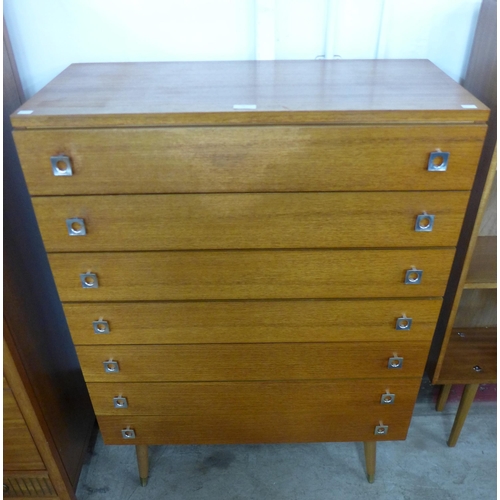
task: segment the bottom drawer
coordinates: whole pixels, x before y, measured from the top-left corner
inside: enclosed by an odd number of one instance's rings
[[[228,415],[152,416],[98,416],[98,421],[105,445],[126,444],[164,445],[173,444],[244,444],[351,441],[402,440],[406,437],[412,414],[412,408],[398,410],[394,408],[382,407],[377,411],[363,411],[346,409],[341,415],[329,413],[329,407],[319,411],[296,413]],[[382,423],[389,428],[385,435],[377,435],[374,428]],[[132,438],[123,438],[122,431],[130,428],[136,435]]]
[[[38,472],[32,471],[4,472],[3,481],[3,494],[4,498],[53,498],[58,496],[50,480],[47,472],[40,471]]]

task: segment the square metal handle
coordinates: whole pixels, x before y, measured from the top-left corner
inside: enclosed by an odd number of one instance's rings
[[[450,154],[449,152],[438,151],[430,153],[428,164],[428,171],[435,172],[442,172],[447,170]]]
[[[114,397],[113,399],[114,407],[117,408],[121,409],[128,408],[128,403],[127,398],[123,397]]]
[[[70,218],[66,220],[66,224],[69,236],[86,236],[86,230],[85,223],[84,219],[80,218]]]
[[[134,429],[127,428],[121,430],[122,436],[125,439],[135,439],[135,433]]]
[[[404,358],[395,356],[388,359],[388,368],[391,369],[401,369],[403,365]]]
[[[396,330],[403,330],[408,331],[411,329],[412,323],[412,318],[409,318],[404,316],[396,319]]]
[[[102,320],[98,321],[93,321],[93,327],[94,333],[99,334],[108,334],[110,333],[110,329],[108,321]]]
[[[415,226],[415,231],[418,232],[430,232],[434,229],[433,228],[435,217],[434,215],[424,214],[422,214],[417,216]]]
[[[386,393],[381,396],[381,398],[380,403],[384,405],[393,404],[394,404],[395,398],[395,394],[387,393]]]
[[[82,284],[82,288],[97,288],[99,287],[97,275],[94,273],[82,273],[84,274],[80,274],[81,284]]]
[[[423,270],[411,269],[406,271],[405,280],[405,284],[413,285],[420,284],[422,280]]]
[[[377,435],[386,435],[388,432],[388,426],[386,425],[379,425],[375,427],[375,430],[374,434]]]
[[[104,369],[106,373],[117,373],[120,371],[118,362],[116,361],[109,360],[103,362]]]
[[[56,156],[51,156],[50,160],[51,160],[52,171],[54,176],[72,176],[73,174],[71,161],[69,157],[65,155],[58,155]]]

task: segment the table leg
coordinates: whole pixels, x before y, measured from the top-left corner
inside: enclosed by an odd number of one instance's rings
[[[449,438],[448,443],[447,443],[449,447],[454,447],[456,444],[466,418],[471,405],[473,401],[479,386],[479,384],[467,384],[464,389],[459,406]]]
[[[441,386],[438,398],[436,405],[436,411],[443,411],[449,396],[450,391],[452,387],[452,384],[446,384]]]
[[[376,456],[376,442],[364,442],[364,449],[366,465],[367,478],[369,483],[373,483],[375,478]]]
[[[146,486],[148,481],[148,445],[136,445],[136,452],[140,478],[141,486]]]

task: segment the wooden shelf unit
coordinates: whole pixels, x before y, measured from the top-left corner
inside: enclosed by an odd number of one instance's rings
[[[483,0],[480,12],[467,72],[463,86],[490,107],[491,111],[486,138],[457,251],[457,256],[453,265],[452,276],[448,285],[433,341],[427,366],[427,372],[433,384],[442,385],[436,408],[437,412],[443,410],[453,384],[466,384],[447,446],[455,446],[480,383],[496,383],[496,302],[490,294],[496,294],[496,211],[494,182],[496,178],[497,92],[496,70],[497,66],[496,32],[497,0]],[[476,372],[474,366],[481,367]]]

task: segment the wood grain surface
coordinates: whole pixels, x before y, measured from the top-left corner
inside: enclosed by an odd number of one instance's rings
[[[4,470],[30,470],[45,469],[45,466],[17,403],[10,389],[3,389],[3,466]]]
[[[428,350],[428,342],[408,342],[324,343],[227,344],[167,345],[136,345],[76,346],[86,382],[116,382],[207,381],[284,380],[367,378],[385,377],[396,379],[421,376]],[[103,362],[111,359],[118,361],[120,371],[116,373],[105,373]],[[388,359],[396,355],[405,358],[401,369],[388,369]]]
[[[380,379],[367,380],[355,388],[352,380],[330,381],[244,382],[181,383],[89,383],[88,387],[96,414],[121,416],[136,415],[197,415],[201,416],[230,415],[261,415],[279,413],[296,413],[321,412],[328,408],[328,412],[333,415],[341,416],[346,408],[367,414],[375,413],[380,410],[382,395],[388,392],[395,395],[394,403],[389,406],[397,412],[402,409],[411,410],[420,386],[420,378],[396,380]],[[128,408],[114,408],[113,397],[126,397]]]
[[[427,60],[324,60],[320,61],[252,61],[86,64],[73,64],[27,102],[19,109],[33,111],[28,115],[12,114],[14,127],[57,127],[197,124],[222,123],[290,123],[368,121],[466,121],[487,120],[488,108]],[[256,105],[254,111],[236,111],[233,105]],[[463,109],[464,104],[476,105],[476,109]],[[97,93],[96,82],[100,83]]]
[[[345,408],[341,416],[332,415],[327,407],[319,412],[299,413],[283,413],[271,415],[225,415],[209,417],[201,416],[98,416],[98,422],[105,444],[143,444],[154,445],[177,444],[249,444],[272,443],[362,441],[373,440],[380,441],[405,439],[411,418],[411,410],[402,410],[398,411],[393,408],[381,407],[378,411],[371,414]],[[389,426],[389,434],[382,436],[375,436],[374,431],[380,421]],[[123,439],[121,429],[134,428],[136,435],[136,439]]]
[[[170,195],[78,196],[37,197],[32,200],[44,243],[48,252],[117,251],[206,249],[393,247],[456,246],[469,195],[469,192],[427,192],[385,193],[313,193]],[[415,232],[416,217],[425,212],[436,216],[433,229],[429,232]],[[84,219],[86,236],[69,236],[66,220],[75,217]]]
[[[497,325],[497,312],[498,308],[497,297],[497,288],[493,289],[469,289],[463,290],[458,309],[453,325],[455,327],[465,328],[484,327],[491,327]]]
[[[372,191],[469,190],[472,185],[486,129],[485,125],[447,125],[320,126],[214,127],[152,128],[15,131],[14,136],[30,195],[156,193],[260,192],[309,191]],[[449,167],[445,172],[428,172],[427,167],[430,153],[439,149],[450,153]],[[50,156],[64,154],[72,159],[73,176],[53,176]]]
[[[490,328],[454,328],[451,333],[450,338],[439,376],[438,384],[462,384],[485,383],[496,383],[497,377],[497,326]],[[481,371],[476,371],[473,367],[479,367]]]
[[[128,344],[156,344],[310,342],[374,341],[431,340],[441,305],[441,299],[414,299],[410,300],[349,300],[251,301],[167,302],[97,303],[65,303],[64,309],[73,341],[77,345]],[[395,330],[395,323],[404,313],[413,320],[410,331]],[[93,323],[101,318],[109,322],[110,334],[94,334]]]
[[[497,236],[479,236],[477,239],[464,286],[465,289],[476,288],[497,288]]]
[[[49,260],[61,300],[65,302],[82,301],[145,301],[213,299],[268,299],[303,298],[438,297],[443,295],[455,249],[414,249],[408,250],[309,250],[208,251],[107,253],[49,253]],[[79,275],[90,271],[98,275],[99,288],[83,289]],[[421,284],[405,285],[405,272],[413,267],[424,270]]]

